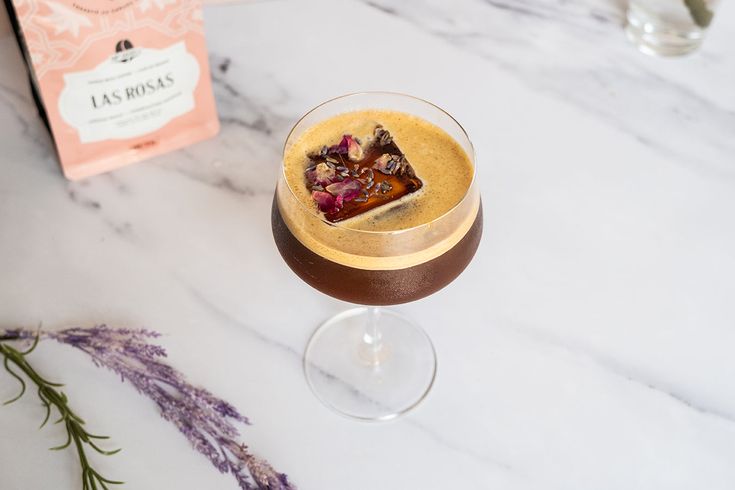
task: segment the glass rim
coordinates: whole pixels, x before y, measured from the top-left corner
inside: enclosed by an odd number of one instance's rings
[[[469,156],[472,164],[472,176],[469,184],[462,198],[444,213],[430,221],[410,227],[396,230],[366,230],[345,228],[358,233],[381,235],[396,234],[414,231],[431,225],[443,219],[462,205],[468,198],[475,184],[477,171],[476,156],[474,145],[464,127],[450,113],[439,106],[425,99],[404,93],[388,91],[358,91],[337,96],[322,102],[305,112],[293,125],[284,142],[281,161],[281,176],[290,194],[300,207],[305,209],[328,226],[339,227],[340,223],[332,223],[323,216],[313,212],[313,208],[309,207],[297,197],[286,176],[284,163],[288,144],[294,132],[301,122],[312,113],[325,106],[336,101],[356,97],[370,95],[377,95],[396,96],[414,100],[430,106],[447,116],[460,130],[465,137],[469,146],[470,152]]]

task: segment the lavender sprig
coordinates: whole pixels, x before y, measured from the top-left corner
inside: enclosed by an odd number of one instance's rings
[[[74,347],[86,353],[98,367],[105,367],[118,374],[123,381],[128,381],[141,393],[153,400],[158,406],[162,417],[174,424],[196,450],[208,458],[221,473],[231,473],[242,490],[296,490],[285,474],[279,473],[266,462],[251,454],[246,446],[236,440],[241,436],[233,423],[238,422],[249,424],[248,419],[229,403],[216,397],[205,389],[191,385],[182,374],[160,360],[167,355],[162,347],[148,343],[148,339],[160,337],[158,333],[143,329],[117,329],[100,325],[92,328],[71,328],[55,332],[45,332],[45,336]],[[18,338],[28,338],[33,335],[28,330],[13,330],[5,333]]]

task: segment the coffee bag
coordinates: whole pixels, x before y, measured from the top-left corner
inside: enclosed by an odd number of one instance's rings
[[[184,0],[5,0],[16,33],[27,63],[33,91],[40,112],[51,132],[64,174],[71,179],[79,179],[181,147],[215,135],[219,128],[211,85],[200,2]]]

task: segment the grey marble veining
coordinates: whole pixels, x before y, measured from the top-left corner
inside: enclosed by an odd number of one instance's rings
[[[449,10],[445,2],[426,0],[395,2],[388,0],[367,0],[365,4],[410,23],[461,48],[474,53],[515,75],[524,83],[571,103],[682,165],[697,165],[692,170],[713,172],[715,176],[732,179],[735,175],[732,160],[724,161],[718,157],[726,153],[735,154],[735,73],[730,60],[735,52],[722,31],[728,29],[728,10],[724,7],[713,28],[716,43],[722,38],[722,49],[714,50],[706,43],[702,52],[683,61],[630,56],[630,47],[619,34],[624,23],[625,2],[607,0],[550,2],[545,0],[501,1],[457,0]],[[692,145],[691,140],[701,141],[704,145]],[[587,43],[600,49],[587,49]]]

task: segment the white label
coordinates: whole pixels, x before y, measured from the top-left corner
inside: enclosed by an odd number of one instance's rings
[[[124,139],[140,136],[161,128],[171,120],[194,109],[194,92],[200,76],[200,70],[197,60],[186,49],[183,41],[164,49],[139,48],[127,49],[113,55],[92,70],[65,74],[65,85],[59,97],[59,111],[62,118],[78,131],[82,144],[112,139]]]

